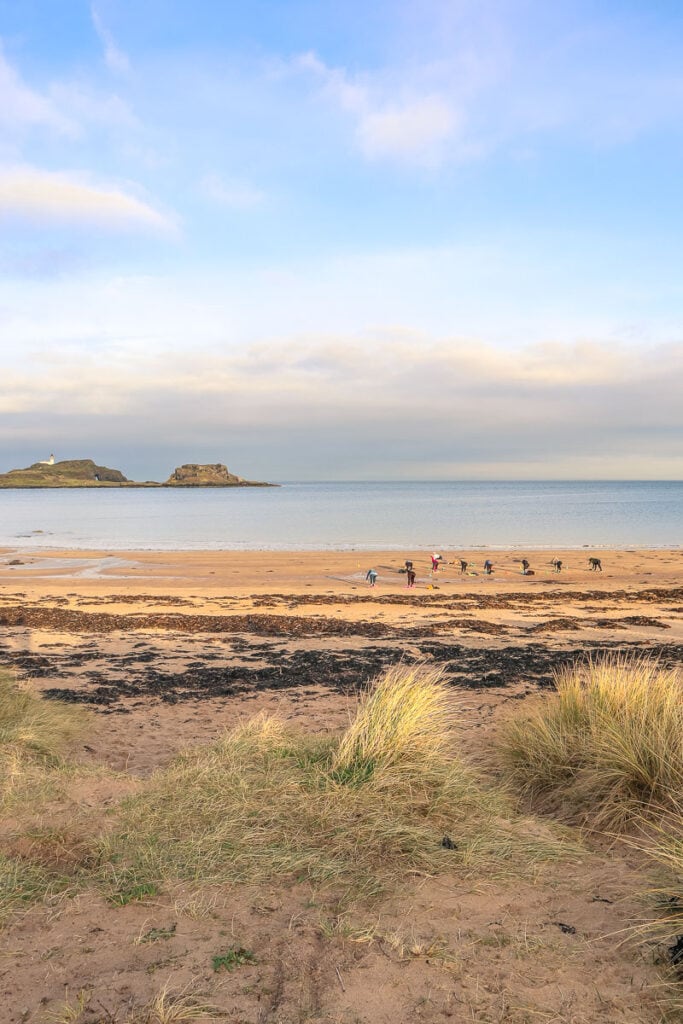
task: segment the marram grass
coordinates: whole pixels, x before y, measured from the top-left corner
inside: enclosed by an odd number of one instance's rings
[[[49,758],[58,756],[84,727],[85,715],[80,710],[56,701],[47,700],[35,693],[25,684],[18,683],[9,672],[0,672],[0,751],[3,755],[9,752],[19,756],[26,755]]]
[[[537,799],[596,827],[615,829],[627,825],[635,816],[664,814],[679,805],[683,797],[683,679],[677,669],[666,670],[651,660],[614,657],[566,668],[556,676],[557,692],[538,700],[530,716],[509,720],[501,739],[503,762],[512,782]]]
[[[333,773],[342,780],[362,780],[394,771],[404,775],[430,773],[452,759],[454,739],[453,723],[457,720],[458,702],[453,690],[443,680],[441,670],[418,665],[399,665],[387,670],[362,697],[356,716],[341,739],[332,761]]]
[[[307,881],[332,891],[339,903],[375,897],[411,875],[430,874],[485,862],[500,873],[567,852],[549,829],[546,836],[528,832],[500,793],[481,788],[457,754],[457,704],[437,673],[425,667],[401,666],[382,676],[360,702],[358,714],[341,739],[320,741],[289,733],[280,721],[262,716],[227,734],[219,743],[184,754],[153,777],[145,791],[121,805],[118,824],[106,842],[100,859],[110,864],[104,880],[112,893],[123,885],[191,880],[199,884],[256,883],[274,878]]]
[[[62,842],[57,833],[38,825],[47,802],[65,800],[69,781],[76,772],[75,767],[63,759],[69,745],[84,729],[88,717],[82,710],[44,698],[31,690],[28,684],[17,682],[9,672],[1,672],[0,677],[0,825],[4,851],[0,856],[0,925],[9,916],[38,899],[64,891],[69,881],[63,870],[64,851],[71,857],[73,852],[72,835]],[[12,856],[14,840],[21,840],[22,856]]]
[[[655,822],[643,818],[639,823],[639,836],[631,841],[633,846],[651,857],[658,869],[657,883],[647,894],[647,901],[652,914],[649,920],[635,929],[636,933],[656,942],[657,959],[663,969],[664,979],[660,1001],[664,1022],[683,1022],[683,800],[673,804],[662,818]]]
[[[37,806],[42,790],[51,790],[63,765],[62,756],[68,747],[85,728],[87,714],[81,709],[44,698],[31,690],[28,684],[17,682],[10,673],[0,672],[0,815],[26,805]]]

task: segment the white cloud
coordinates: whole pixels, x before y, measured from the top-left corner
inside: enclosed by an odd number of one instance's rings
[[[71,122],[80,126],[104,126],[108,132],[116,132],[120,134],[139,133],[142,125],[127,103],[119,96],[114,93],[104,93],[85,84],[81,81],[62,81],[51,84],[49,93],[50,97],[58,108]]]
[[[91,4],[91,17],[94,28],[104,48],[104,57],[107,67],[113,72],[119,74],[127,74],[130,70],[130,62],[128,56],[119,48],[97,9],[96,4]]]
[[[73,137],[79,135],[79,126],[74,120],[64,114],[50,96],[41,94],[27,86],[15,70],[7,61],[0,49],[0,130],[4,133],[9,132],[13,133],[35,127],[46,128],[58,134]]]
[[[443,155],[443,147],[454,135],[459,127],[461,119],[445,95],[432,91],[425,93],[410,85],[394,85],[369,74],[355,80],[345,69],[329,67],[312,52],[300,56],[294,64],[298,69],[312,73],[322,84],[323,92],[355,119],[357,141],[364,154],[372,159],[387,158],[410,162],[427,164],[438,163]]]
[[[141,124],[124,99],[115,94],[101,91],[83,79],[51,81],[42,92],[28,86],[17,71],[5,58],[0,47],[0,152],[4,151],[6,159],[17,159],[16,154],[29,131],[39,131],[68,139],[82,140],[87,130],[94,126],[120,136],[140,132]]]
[[[265,193],[248,182],[234,179],[225,179],[214,173],[208,173],[199,182],[200,190],[207,198],[220,205],[240,209],[255,207],[262,204],[266,198]]]
[[[0,170],[0,215],[15,218],[53,222],[95,224],[115,230],[139,229],[170,233],[176,230],[173,220],[145,202],[116,187],[92,184],[78,175],[53,173],[27,167]]]
[[[361,117],[358,127],[358,135],[363,151],[370,157],[392,156],[408,159],[426,156],[452,135],[456,121],[453,111],[440,96],[427,96],[400,106],[391,106],[375,111],[369,110]]]
[[[345,452],[346,463],[337,475],[396,476],[454,475],[683,476],[683,461],[675,446],[682,424],[679,394],[683,385],[683,348],[673,344],[624,344],[600,335],[539,343],[482,340],[482,335],[458,336],[443,331],[396,326],[373,330],[352,326],[325,334],[335,293],[319,286],[310,267],[298,283],[290,274],[279,283],[236,267],[217,273],[97,277],[89,272],[78,280],[10,281],[0,285],[0,328],[4,386],[0,391],[0,411],[14,427],[24,420],[49,433],[57,422],[76,444],[85,428],[94,444],[138,436],[140,451],[196,440],[201,450],[218,439],[238,435],[263,452],[277,450],[278,477],[327,476],[330,450]],[[322,311],[311,331],[297,330],[295,314],[309,302],[320,303]],[[357,271],[375,293],[379,276],[366,262]],[[349,282],[337,264],[331,273],[348,304]],[[259,313],[258,333],[252,319]]]

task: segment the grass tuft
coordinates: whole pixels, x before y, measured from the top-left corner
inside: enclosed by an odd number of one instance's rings
[[[61,759],[65,750],[84,728],[88,716],[81,710],[42,698],[7,672],[0,672],[0,823],[12,817],[12,833],[17,832],[18,822],[23,819],[36,819],[42,807],[59,793],[72,769]],[[11,913],[25,907],[33,901],[63,890],[67,883],[65,876],[66,861],[86,854],[70,842],[66,845],[57,831],[26,827],[24,834],[2,835],[4,852],[0,857],[0,926]]]
[[[506,799],[497,792],[483,789],[457,755],[455,705],[438,674],[427,668],[402,666],[381,677],[361,701],[358,714],[341,740],[316,740],[288,733],[281,721],[261,716],[227,734],[219,743],[184,754],[154,776],[145,790],[119,807],[119,826],[105,839],[101,859],[110,863],[104,875],[128,871],[131,877],[162,886],[180,881],[208,886],[247,882],[257,884],[274,877],[319,884],[340,903],[376,897],[413,874],[431,874],[487,861],[504,868],[562,855],[560,842],[552,835],[531,834],[513,815]],[[450,850],[441,845],[445,833],[455,840]]]
[[[35,790],[46,778],[45,770],[60,766],[61,756],[69,745],[84,729],[88,716],[81,710],[56,701],[48,700],[33,692],[24,684],[19,683],[8,672],[0,672],[0,812],[6,811],[11,804],[24,801],[28,795],[35,796]]]
[[[15,858],[0,854],[0,927],[15,912],[25,909],[34,901],[64,890],[67,886],[68,880],[44,869],[41,865],[32,863],[20,858]]]
[[[59,702],[45,699],[18,682],[8,672],[0,673],[0,750],[5,754],[12,751],[16,756],[29,753],[50,759],[59,756],[65,748],[84,728],[85,716],[81,710]]]
[[[683,792],[683,710],[681,673],[664,669],[648,659],[631,660],[620,656],[588,662],[561,671],[556,678],[557,692],[540,700],[529,717],[509,720],[502,736],[502,756],[506,770],[527,794],[597,828],[624,828],[638,816],[655,816],[671,811]]]
[[[452,757],[453,737],[453,720],[458,708],[453,689],[444,683],[442,671],[417,664],[412,666],[398,665],[391,668],[363,695],[357,714],[339,743],[332,764],[332,776],[341,782],[363,784],[378,774],[399,772],[405,775],[437,769]]]
[[[120,887],[110,892],[106,898],[112,905],[122,907],[134,902],[140,902],[151,897],[158,895],[158,889],[153,883],[145,882],[131,882]]]
[[[633,840],[633,845],[650,856],[662,870],[659,884],[648,893],[649,902],[654,912],[651,919],[635,929],[636,933],[655,941],[658,947],[658,961],[663,970],[664,978],[663,992],[660,1002],[664,1020],[669,1021],[683,1022],[683,797],[665,817],[654,823],[647,820],[640,822],[640,838]]]
[[[144,1005],[133,1007],[126,1014],[125,1018],[121,1018],[115,1011],[110,1011],[97,999],[97,1007],[93,1006],[94,992],[82,989],[73,1000],[68,997],[62,1005],[48,1013],[45,1019],[51,1024],[189,1024],[196,1021],[205,1024],[222,1019],[225,1015],[203,1004],[192,996],[172,993],[165,987]]]

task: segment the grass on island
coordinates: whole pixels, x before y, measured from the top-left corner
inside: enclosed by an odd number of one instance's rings
[[[530,716],[510,719],[502,737],[502,758],[512,783],[539,803],[596,828],[615,830],[625,827],[636,818],[677,813],[683,796],[683,679],[679,671],[664,669],[651,660],[613,657],[564,669],[556,677],[557,692],[539,700]]]
[[[499,792],[481,787],[457,754],[458,700],[437,669],[403,665],[391,669],[362,697],[356,717],[340,740],[318,740],[290,733],[278,719],[261,716],[235,729],[214,745],[187,752],[153,777],[145,791],[120,806],[119,825],[108,839],[102,859],[108,863],[110,896],[140,884],[164,885],[180,879],[204,884],[257,883],[276,877],[308,882],[331,891],[338,905],[378,896],[410,875],[440,873],[457,867],[488,864],[492,871],[519,870],[534,860],[560,856],[567,851],[551,831],[527,830]]]

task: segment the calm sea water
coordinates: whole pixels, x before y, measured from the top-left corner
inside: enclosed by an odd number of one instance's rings
[[[264,549],[268,550],[448,548],[549,548],[593,546],[616,547],[674,547],[682,542],[683,482],[465,482],[413,483],[290,483],[271,489],[34,490],[0,490],[0,545],[20,549],[59,548],[119,550]]]

